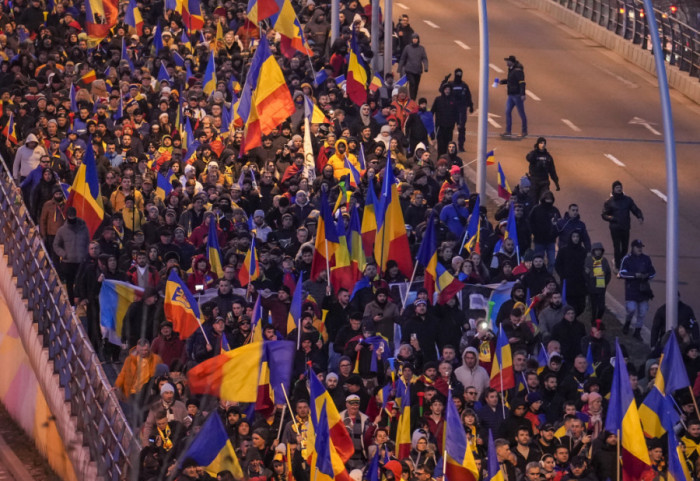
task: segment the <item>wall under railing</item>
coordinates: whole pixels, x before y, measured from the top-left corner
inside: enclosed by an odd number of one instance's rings
[[[14,326],[6,331],[15,335],[21,343],[46,404],[56,430],[65,447],[63,451],[72,465],[72,471],[55,465],[61,462],[48,458],[57,472],[63,471],[66,478],[116,480],[133,478],[138,457],[139,445],[126,421],[124,414],[79,319],[75,316],[66,294],[34,224],[29,216],[5,163],[0,159],[0,275],[0,293],[5,300]],[[46,445],[34,438],[40,451],[47,453]],[[0,371],[0,379],[16,374],[3,371]],[[37,432],[24,428],[33,437]],[[18,419],[19,425],[26,424],[26,420]],[[0,336],[0,348],[3,340]]]
[[[656,75],[656,71],[648,33],[648,28],[643,3],[639,0],[521,0],[526,4],[537,8],[570,27],[622,56],[650,73]],[[694,101],[700,104],[700,32],[680,21],[673,14],[655,9],[655,14],[664,51],[663,55],[666,62],[669,85]]]

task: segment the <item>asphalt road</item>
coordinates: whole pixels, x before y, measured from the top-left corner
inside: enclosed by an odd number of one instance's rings
[[[646,220],[643,225],[633,220],[631,239],[642,238],[658,272],[652,284],[656,296],[651,305],[646,325],[650,325],[654,311],[665,302],[665,208],[666,176],[659,96],[655,78],[617,55],[535,9],[529,8],[517,0],[488,1],[490,53],[489,112],[491,116],[488,145],[500,162],[512,188],[527,170],[525,157],[539,135],[548,138],[548,150],[554,156],[562,190],[555,193],[556,204],[563,213],[570,202],[578,203],[593,241],[602,241],[612,262],[612,249],[608,226],[599,216],[614,180],[621,180],[625,190],[643,211]],[[478,98],[479,38],[477,0],[460,0],[445,2],[403,0],[394,4],[394,19],[405,12],[427,51],[430,65],[429,72],[423,75],[419,95],[428,98],[430,107],[442,77],[461,66],[476,105]],[[700,169],[695,164],[700,158],[699,106],[672,89],[671,96],[675,128],[679,186],[679,287],[683,301],[700,310],[693,288],[700,277],[700,255],[694,251],[700,235],[700,217],[696,215],[700,200]],[[491,88],[494,78],[504,78],[507,67],[503,58],[514,54],[524,66],[528,92],[525,104],[530,137],[520,141],[503,141],[498,134],[504,130],[505,86]],[[475,160],[477,119],[476,115],[468,120],[465,159]],[[624,282],[614,278],[607,292],[618,302],[624,301]],[[496,186],[496,168],[488,170],[488,183]],[[520,119],[514,110],[513,133],[520,133]],[[621,308],[610,298],[608,308]]]

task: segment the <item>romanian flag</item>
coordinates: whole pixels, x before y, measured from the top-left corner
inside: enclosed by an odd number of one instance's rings
[[[330,122],[325,115],[321,109],[315,104],[311,98],[305,95],[304,98],[304,103],[305,115],[308,120],[310,124],[317,123],[317,124],[326,123],[330,123]]]
[[[266,19],[280,12],[282,4],[285,0],[249,0],[248,3],[246,16],[250,22],[256,25]]]
[[[303,276],[300,274],[293,294],[287,321],[287,335],[296,328],[299,328],[298,332],[300,333],[299,322],[302,312],[302,282]]]
[[[133,29],[134,29],[137,35],[139,36],[143,35],[143,19],[139,9],[138,8],[135,0],[130,0],[125,13],[124,22]]]
[[[500,468],[492,432],[489,429],[488,450],[488,461],[487,472],[488,474],[487,481],[504,481],[505,479],[504,474]]]
[[[182,19],[184,24],[187,28],[188,33],[191,34],[196,31],[200,31],[204,26],[204,21],[201,9],[200,0],[182,0]]]
[[[668,451],[667,462],[668,468],[666,481],[682,481],[692,479],[689,472],[684,449],[684,445],[679,443],[674,431],[674,423],[665,418],[666,431],[668,432]],[[668,409],[674,410],[672,405],[671,402],[667,397],[666,402]]]
[[[344,224],[341,219],[336,225],[336,229],[338,240],[338,245],[335,251],[335,260],[334,265],[331,269],[331,283],[335,290],[336,294],[341,287],[351,292],[355,284],[362,275],[352,266]]]
[[[384,86],[384,81],[380,75],[381,74],[375,73],[372,78],[369,87],[370,92],[374,93],[375,92],[380,88]]]
[[[348,97],[357,105],[361,105],[367,102],[367,93],[368,75],[366,66],[362,58],[360,50],[357,41],[356,31],[353,29],[351,41],[346,79],[346,89]],[[392,164],[386,163],[390,166]]]
[[[176,12],[181,15],[182,15],[183,5],[183,1],[181,0],[166,0],[165,3],[165,9],[168,10],[172,10]]]
[[[70,194],[67,201],[67,206],[71,206],[75,207],[78,216],[85,221],[89,230],[91,239],[92,238],[104,219],[104,210],[91,138],[87,143],[87,147],[84,159],[77,172],[71,188]]]
[[[243,479],[243,472],[240,463],[221,419],[217,412],[211,412],[182,458],[183,462],[189,458],[196,461],[198,465],[204,467],[209,475],[215,477],[220,471],[227,470],[231,472],[236,479]]]
[[[512,191],[508,184],[504,173],[501,166],[500,161],[498,164],[498,196],[508,201],[512,195]]]
[[[438,292],[438,301],[441,305],[445,303],[464,287],[464,284],[458,280],[438,261],[437,250],[437,234],[435,226],[435,217],[433,213],[429,218],[417,256],[416,260],[423,265],[425,270],[424,279],[424,286],[428,293],[430,301],[433,302],[435,293]]]
[[[222,257],[219,244],[217,228],[217,222],[215,216],[210,216],[209,229],[206,246],[206,253],[212,272],[216,274],[219,279],[223,278],[224,275]]]
[[[203,91],[208,98],[212,94],[216,88],[217,81],[216,76],[216,62],[213,50],[211,51],[207,65],[204,75],[203,82]]]
[[[189,337],[194,331],[200,327],[200,320],[201,316],[198,304],[194,297],[177,273],[176,269],[172,269],[166,282],[165,291],[164,310],[166,319],[172,322],[174,331],[179,332],[182,339]]]
[[[340,242],[330,209],[327,191],[322,189],[320,200],[320,213],[318,220],[313,261],[310,274],[310,278],[315,280],[321,272],[329,270]]]
[[[97,76],[96,71],[92,69],[82,76],[79,80],[81,82],[85,85],[89,85],[96,80],[97,80]]]
[[[118,9],[118,0],[87,0],[85,3],[86,12],[85,19],[89,45],[94,46],[98,44],[108,36],[110,31],[117,23],[119,14]]]
[[[298,52],[311,56],[315,54],[309,47],[304,36],[303,31],[290,0],[283,0],[280,10],[270,17],[270,23],[274,30],[280,34],[280,50],[285,57],[291,58]]]
[[[256,302],[254,306],[253,311],[251,322],[251,338],[249,342],[263,342],[262,326],[263,322],[262,315],[261,296],[257,296]]]
[[[253,342],[232,350],[224,352],[193,367],[188,373],[190,391],[194,394],[209,394],[226,401],[236,402],[255,403],[257,399],[259,374],[263,353],[263,342]]]
[[[377,229],[374,247],[374,257],[380,271],[385,272],[387,263],[391,258],[398,263],[399,270],[406,276],[411,277],[413,266],[402,209],[399,202],[399,198],[390,155],[387,156],[387,166],[384,171],[384,179],[382,189],[380,206],[376,213]]]
[[[100,314],[100,324],[103,337],[106,337],[110,343],[120,346],[122,343],[121,338],[123,322],[126,312],[131,304],[141,299],[144,289],[125,282],[107,279],[102,282],[99,296]]]
[[[292,98],[279,65],[271,53],[267,39],[264,35],[255,53],[246,84],[250,79],[251,73],[257,71],[256,82],[252,86],[253,90],[250,97],[249,112],[245,126],[245,153],[253,148],[261,145],[262,135],[266,135],[293,114],[296,109]]]
[[[167,196],[172,192],[173,188],[170,180],[161,174],[159,172],[157,175],[157,184],[155,192],[156,197],[157,197],[164,201]]]
[[[238,273],[238,276],[241,286],[246,286],[260,277],[260,268],[256,248],[256,237],[253,236],[250,248]]]
[[[275,403],[283,404],[284,392],[283,386],[288,390],[290,385],[295,353],[295,344],[290,341],[283,340],[281,341],[268,341],[263,344],[263,352],[258,379],[258,391],[255,409],[267,418],[274,413]]]
[[[18,143],[17,138],[13,112],[11,112],[7,124],[3,130],[3,134],[9,142],[15,145]]]
[[[495,353],[495,357],[493,360],[489,386],[497,391],[502,392],[515,387],[515,380],[512,360],[511,347],[502,326],[499,331]]]
[[[680,418],[673,405],[668,402],[667,397],[659,390],[657,386],[653,386],[638,409],[639,417],[641,421],[645,435],[649,437],[654,437],[661,438],[666,432],[666,419],[670,420],[672,425],[678,422]]]
[[[627,369],[618,341],[616,339],[616,351],[615,366],[609,404],[605,424],[605,429],[618,435],[622,458],[622,481],[635,481],[640,479],[643,472],[649,468],[650,460],[635,400],[629,382],[629,377]]]
[[[411,426],[411,407],[410,386],[405,385],[401,379],[399,382],[405,388],[402,393],[401,399],[400,414],[396,431],[396,444],[395,442],[397,456],[400,460],[410,456],[412,435]]]
[[[445,433],[445,458],[442,459],[445,464],[445,471],[447,479],[451,480],[468,481],[478,481],[480,478],[478,469],[470,446],[467,440],[466,434],[459,414],[452,398],[452,389],[449,389],[446,408]]]
[[[351,187],[357,188],[361,183],[361,177],[360,173],[350,160],[348,158],[346,154],[344,161],[345,166],[351,173],[348,175]]]
[[[480,224],[481,220],[480,209],[480,196],[477,196],[472,211],[472,213],[469,219],[465,235],[466,241],[464,248],[467,252],[471,253],[472,251],[480,253]]]
[[[332,435],[329,429],[329,418],[327,412],[328,409],[335,408],[333,401],[329,401],[322,404],[318,418],[313,427],[315,432],[314,447],[310,465],[313,476],[316,481],[351,481],[344,464],[333,442]]]
[[[495,155],[494,150],[490,150],[490,151],[486,153],[486,165],[494,165],[495,163]]]
[[[357,279],[359,280],[363,275],[366,264],[366,259],[361,234],[361,226],[357,206],[353,204],[350,211],[350,221],[348,227],[348,247],[353,268],[357,273]]]
[[[325,425],[328,428],[332,442],[342,462],[346,462],[354,453],[354,447],[353,442],[333,401],[323,385],[318,379],[315,372],[310,367],[308,376],[309,382],[311,419],[314,429],[315,429],[320,419],[320,415],[324,405],[326,406],[327,417],[327,421]]]

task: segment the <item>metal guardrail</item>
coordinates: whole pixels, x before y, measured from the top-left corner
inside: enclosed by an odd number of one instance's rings
[[[647,50],[651,49],[648,32],[648,25],[645,18],[646,14],[643,3],[639,0],[551,0],[573,11],[607,29]],[[669,65],[676,66],[682,71],[688,72],[691,77],[700,78],[700,32],[675,18],[673,13],[654,9],[654,13],[659,27],[659,32],[664,50],[664,58]]]
[[[130,427],[81,323],[74,313],[66,292],[35,225],[22,201],[6,163],[0,157],[0,240],[9,263],[26,300],[51,361],[65,395],[65,401],[70,404],[71,415],[77,419],[77,426],[84,443],[89,449],[91,460],[96,463],[98,474],[106,479],[121,480],[134,475],[140,447]]]

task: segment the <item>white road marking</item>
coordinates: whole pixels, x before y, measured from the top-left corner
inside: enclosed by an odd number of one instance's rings
[[[581,129],[577,126],[571,121],[567,119],[561,119],[562,122],[574,131],[577,132],[581,132]]]
[[[437,29],[441,28],[436,24],[433,22],[429,20],[424,20],[424,23],[432,28]]]
[[[494,127],[495,128],[500,129],[501,125],[493,119],[496,118],[500,118],[500,115],[494,114],[489,112],[488,115],[488,123]],[[475,110],[470,116],[475,116],[475,117],[479,115],[479,111],[480,110],[476,109]]]
[[[660,191],[656,189],[650,189],[652,193],[653,193],[663,200],[665,202],[667,202],[667,196],[663,193]]]
[[[405,10],[409,10],[410,8],[406,5],[402,3],[398,2],[394,3],[401,8]]]
[[[600,70],[615,78],[629,88],[635,89],[640,87],[635,83],[619,75],[608,69],[601,66],[597,66]]]
[[[504,70],[492,63],[490,63],[489,66],[492,69],[496,72],[499,73],[504,73]]]
[[[463,49],[466,50],[470,50],[471,48],[467,45],[461,41],[459,40],[455,40],[455,43]]]
[[[530,90],[526,90],[526,95],[536,101],[541,101],[541,99],[531,91]]]
[[[641,125],[648,129],[651,133],[655,135],[659,136],[663,135],[659,131],[652,127],[652,125],[656,125],[655,124],[638,117],[634,117],[633,119],[629,121],[629,124],[632,124]]]
[[[625,167],[625,164],[621,161],[611,154],[607,154],[607,153],[603,155],[617,165],[621,167]]]

